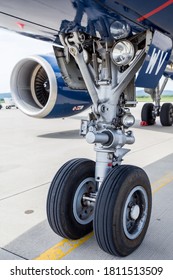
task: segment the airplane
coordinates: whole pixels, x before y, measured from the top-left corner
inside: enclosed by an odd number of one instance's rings
[[[43,1],[29,0],[23,4],[22,0],[0,0],[0,17],[1,27],[21,34],[51,43],[54,51],[54,56],[32,56],[21,61],[14,68],[11,79],[11,92],[18,108],[30,116],[37,117],[57,117],[68,116],[84,109],[92,104],[88,119],[81,121],[80,135],[84,137],[89,144],[93,144],[96,155],[96,161],[84,158],[76,158],[65,163],[57,172],[51,183],[47,198],[47,216],[49,224],[53,231],[64,238],[75,239],[83,237],[94,229],[95,237],[101,249],[110,254],[124,257],[135,251],[141,244],[146,234],[150,220],[152,205],[151,185],[148,177],[144,170],[137,166],[121,164],[124,157],[130,150],[125,145],[132,145],[136,140],[131,128],[136,121],[129,108],[137,106],[135,91],[136,87],[142,87],[154,98],[155,103],[145,104],[142,110],[142,121],[150,125],[154,125],[155,119],[159,115],[163,126],[171,126],[173,122],[173,105],[169,103],[160,104],[160,98],[168,79],[173,79],[173,58],[172,54],[173,44],[173,27],[172,23],[173,5],[173,0],[145,0],[119,0],[115,1],[107,0],[57,0]],[[162,76],[166,78],[160,88],[159,83]],[[77,95],[80,102],[70,100]]]

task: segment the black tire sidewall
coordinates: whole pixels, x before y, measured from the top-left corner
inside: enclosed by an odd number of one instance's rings
[[[172,103],[164,103],[161,108],[160,117],[160,121],[163,127],[164,126],[172,126],[173,122],[173,119],[170,118],[170,111],[171,109],[172,111],[173,107]]]
[[[119,186],[118,194],[114,199],[114,206],[112,216],[113,221],[113,225],[116,225],[116,229],[113,229],[113,236],[114,244],[116,241],[116,249],[119,253],[120,254],[124,256],[128,255],[134,251],[141,243],[145,236],[148,226],[150,218],[151,208],[151,193],[150,184],[146,177],[143,176],[143,170],[137,168],[135,174],[130,174],[132,173],[127,171],[126,175],[126,179],[121,183],[118,185],[122,187],[120,188]],[[137,186],[141,186],[146,191],[148,199],[148,211],[149,215],[147,215],[147,218],[143,229],[139,236],[133,240],[130,239],[125,235],[122,222],[123,220],[123,215],[125,204],[127,200],[129,193]],[[119,232],[119,234],[116,233]],[[124,247],[124,252],[123,250]]]
[[[95,165],[90,162],[86,163],[86,162],[82,163],[81,163],[70,170],[69,171],[63,183],[61,193],[60,191],[59,208],[61,209],[61,213],[60,214],[65,216],[67,218],[64,222],[64,228],[69,232],[71,231],[72,235],[76,235],[76,234],[81,236],[82,233],[85,232],[87,233],[91,231],[92,227],[92,221],[88,224],[84,225],[79,223],[75,218],[73,212],[73,205],[74,197],[79,186],[81,182],[85,180],[87,178],[92,177],[94,178],[95,169]],[[91,173],[91,164],[93,168]]]
[[[155,119],[152,114],[153,108],[154,110],[154,105],[151,103],[145,103],[142,109],[141,114],[141,120],[147,122],[148,125],[153,125],[155,123]]]
[[[150,218],[152,201],[151,200],[151,188],[150,183],[148,177],[144,171],[140,168],[135,166],[127,165],[123,165],[114,168],[107,176],[103,182],[98,194],[95,208],[94,225],[95,235],[99,245],[102,249],[108,253],[115,255],[122,256],[126,256],[132,253],[141,243],[146,233],[148,226]],[[128,239],[124,232],[123,227],[123,213],[125,204],[127,200],[129,194],[135,186],[140,186],[144,188],[147,194],[148,198],[148,213],[146,221],[141,233],[136,239],[132,240]]]
[[[82,237],[88,233],[92,231],[93,225],[93,221],[86,224],[80,224],[75,218],[73,211],[73,203],[76,192],[81,182],[86,179],[95,177],[95,164],[93,161],[85,159],[76,159],[70,161],[63,166],[57,173],[54,178],[50,187],[47,203],[48,220],[51,227],[55,232],[63,237],[73,239],[77,239]]]

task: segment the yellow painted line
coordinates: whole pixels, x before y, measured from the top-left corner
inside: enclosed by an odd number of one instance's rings
[[[46,251],[36,258],[34,259],[37,260],[59,260],[63,258],[65,256],[70,253],[78,247],[80,246],[88,240],[93,236],[93,232],[78,240],[72,240],[64,239],[62,240],[57,244],[51,248]]]
[[[59,260],[61,259],[73,251],[84,243],[92,237],[94,233],[93,232],[78,240],[72,240],[64,239],[54,246],[46,251],[36,258],[34,259],[37,260]],[[169,172],[166,174],[158,180],[153,183],[152,184],[152,193],[154,194],[160,190],[162,188],[168,184],[173,181],[173,173]]]
[[[160,190],[161,188],[165,187],[165,186],[173,181],[173,173],[169,172],[166,174],[158,180],[151,184],[152,186],[152,193],[154,194]]]

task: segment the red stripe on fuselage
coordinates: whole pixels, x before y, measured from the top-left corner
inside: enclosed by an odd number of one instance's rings
[[[146,14],[136,20],[139,22],[140,22],[148,18],[157,13],[161,11],[170,5],[173,4],[173,0],[170,0],[166,2],[160,6]]]

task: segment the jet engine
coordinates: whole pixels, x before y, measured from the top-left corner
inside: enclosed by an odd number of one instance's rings
[[[81,90],[70,89],[63,79],[56,61],[56,58],[52,55],[48,55],[44,56],[31,56],[27,58],[23,59],[17,63],[12,72],[11,79],[11,93],[17,107],[24,113],[32,117],[41,118],[57,118],[71,116],[81,112],[88,108],[92,103],[90,97],[88,93],[85,89]]]

